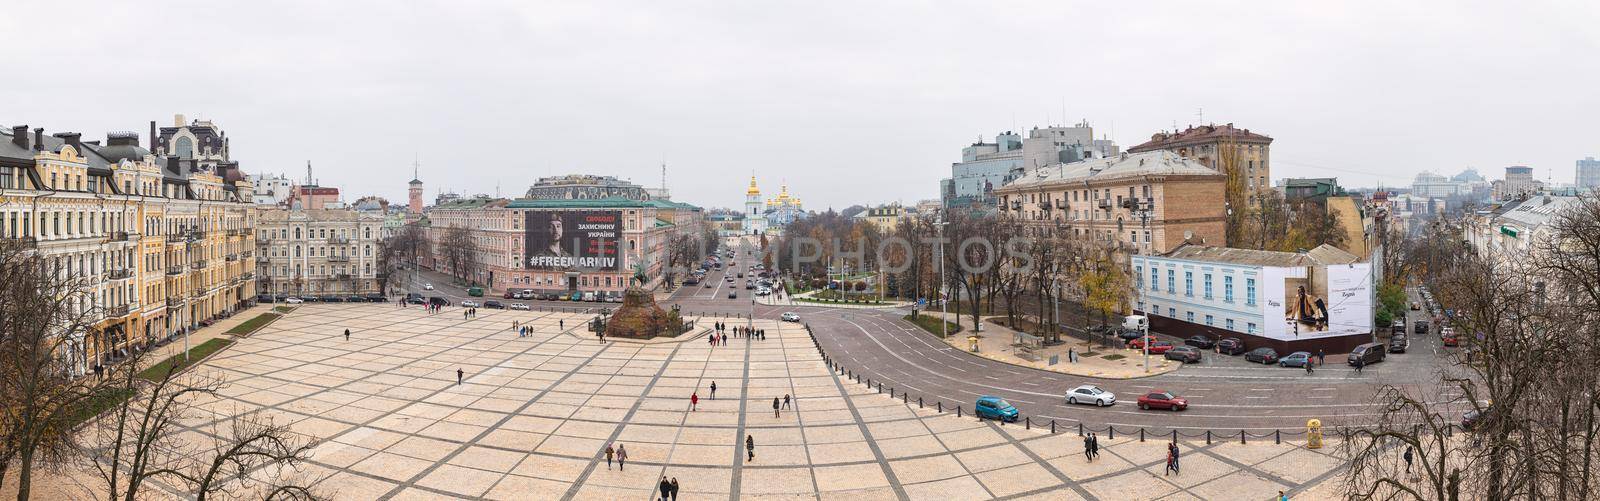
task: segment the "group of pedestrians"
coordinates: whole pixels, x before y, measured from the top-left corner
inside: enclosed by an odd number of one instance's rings
[[[463,316],[464,320],[476,317],[477,309],[474,307],[470,308],[465,308],[463,311]]]
[[[425,311],[429,314],[436,314],[441,312],[444,305],[440,303],[428,302],[425,306]]]
[[[1091,462],[1100,456],[1097,436],[1093,433],[1089,433],[1084,438],[1084,451],[1087,461]]]
[[[674,477],[669,481],[666,476],[662,476],[659,486],[661,494],[660,501],[676,501],[679,487],[677,479]]]
[[[616,444],[615,446],[608,444],[605,450],[608,471],[611,468],[614,457],[618,466],[618,470],[621,471],[625,469],[625,465],[628,455],[624,444]]]
[[[520,321],[512,320],[512,329],[518,332],[518,337],[526,337],[531,335],[533,329],[531,326],[523,325]]]
[[[765,340],[765,330],[751,327],[729,326],[725,323],[721,322],[717,322],[713,324],[715,333],[723,333],[731,331],[734,338],[743,337],[748,339]],[[726,335],[724,334],[721,341],[722,345],[725,345]],[[714,340],[713,344],[714,346],[718,343]]]
[[[780,398],[775,397],[772,403],[772,407],[774,411],[774,418],[780,418]],[[781,403],[781,409],[789,409],[791,405],[791,397],[789,394],[785,394],[782,398]]]

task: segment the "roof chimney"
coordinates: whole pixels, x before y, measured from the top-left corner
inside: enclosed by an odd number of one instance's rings
[[[157,152],[157,141],[158,141],[156,121],[152,120],[149,123],[149,151],[153,153]]]
[[[36,152],[42,150],[43,134],[43,128],[34,128],[33,148]]]
[[[26,149],[29,147],[27,135],[28,131],[28,125],[19,125],[12,128],[12,142],[21,148]]]
[[[71,145],[75,148],[80,148],[81,133],[73,132],[61,132],[53,134],[54,137],[61,138],[67,145]]]

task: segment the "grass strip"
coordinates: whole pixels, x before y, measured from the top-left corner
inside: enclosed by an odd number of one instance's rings
[[[281,316],[279,313],[270,312],[266,312],[243,322],[235,326],[227,331],[228,334],[239,335],[248,335],[265,326]]]
[[[918,315],[914,317],[911,315],[906,315],[903,319],[908,321],[935,335],[941,335],[940,319],[930,315]],[[948,334],[954,334],[961,332],[962,328],[960,324],[948,322],[944,322],[948,329]]]
[[[138,377],[152,381],[159,381],[170,370],[181,371],[191,364],[202,360],[209,355],[232,344],[234,340],[223,338],[213,338],[189,350],[187,361],[183,354],[178,354],[145,369],[139,373]]]

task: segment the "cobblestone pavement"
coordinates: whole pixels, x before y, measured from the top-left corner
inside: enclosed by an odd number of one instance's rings
[[[728,346],[712,348],[703,336],[677,343],[601,342],[581,331],[586,316],[580,314],[481,310],[477,319],[463,320],[459,307],[431,316],[418,309],[376,304],[309,304],[211,359],[204,367],[230,382],[215,402],[201,402],[202,415],[184,422],[195,433],[206,433],[234,415],[261,410],[319,440],[312,461],[297,471],[340,499],[648,499],[662,476],[678,479],[683,499],[1164,499],[1271,498],[1280,490],[1298,491],[1336,475],[1340,461],[1329,453],[1289,444],[1181,441],[1183,474],[1164,477],[1165,443],[1155,437],[1102,437],[1103,457],[1087,463],[1075,429],[1056,434],[917,408],[829,371],[800,325],[755,320],[768,333],[765,341],[728,340]],[[603,451],[608,443],[627,447],[628,465],[607,465]],[[791,394],[795,402],[774,418],[772,400]],[[534,327],[534,335],[520,338],[511,328],[513,319]],[[757,444],[751,461],[743,446],[746,435]],[[698,410],[690,410],[690,393],[700,395]]]

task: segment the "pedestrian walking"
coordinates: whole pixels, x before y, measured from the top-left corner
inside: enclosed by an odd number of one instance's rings
[[[1167,452],[1166,465],[1164,475],[1169,475],[1175,471],[1175,460],[1174,451],[1170,443]]]
[[[464,375],[464,371],[462,369],[458,368],[457,372],[458,378],[458,385],[462,385]]]
[[[1175,442],[1170,444],[1172,468],[1174,474],[1181,474],[1181,457],[1180,450],[1177,444]]]
[[[679,488],[679,484],[677,478],[673,477],[670,482],[671,486],[671,500],[676,501]]]
[[[789,409],[791,405],[791,397],[789,394],[785,394],[783,398],[783,402],[782,407],[785,409]]]
[[[697,406],[699,398],[697,392],[693,392],[691,396],[691,411],[697,411]]]
[[[1318,363],[1319,367],[1325,363],[1325,354],[1323,349],[1319,349],[1317,353]]]
[[[1092,434],[1083,436],[1083,451],[1085,455],[1087,462],[1092,462],[1093,458],[1092,450],[1091,437]]]
[[[1406,473],[1410,475],[1413,461],[1413,451],[1412,447],[1408,445],[1403,455],[1403,458],[1406,464]]]
[[[662,476],[658,486],[660,493],[659,501],[669,501],[671,486],[666,476]]]
[[[1097,459],[1100,454],[1099,451],[1098,436],[1094,434],[1091,434],[1090,441],[1091,445],[1091,449],[1093,457]]]
[[[715,381],[712,381],[709,386],[710,390],[710,398],[714,400],[715,398],[715,394],[717,389],[717,385]]]
[[[1280,501],[1289,501],[1289,497],[1286,495],[1285,491],[1280,490],[1279,492],[1278,490],[1278,495],[1277,500]]]
[[[557,322],[559,322],[559,327],[564,330],[564,319],[561,319]]]
[[[625,448],[625,444],[621,445],[618,445],[617,452],[618,470],[621,471],[625,470],[625,463],[628,456]]]
[[[774,398],[772,403],[772,407],[774,411],[774,417],[776,418],[780,417],[779,414],[780,402],[779,398],[775,397]]]
[[[746,443],[746,447],[748,456],[747,461],[753,461],[754,457],[754,452],[755,446],[752,435],[747,434]]]
[[[1308,375],[1312,374],[1314,365],[1315,365],[1311,360],[1307,360],[1305,364],[1305,370]]]
[[[606,457],[607,465],[608,470],[611,470],[613,459],[615,454],[615,450],[612,444],[608,444],[604,452]]]
[[[1355,367],[1358,373],[1362,373],[1365,363],[1363,358],[1357,358],[1355,362]]]
[[[344,331],[344,338],[345,336],[347,342],[349,341],[350,337],[350,331],[347,327]]]

